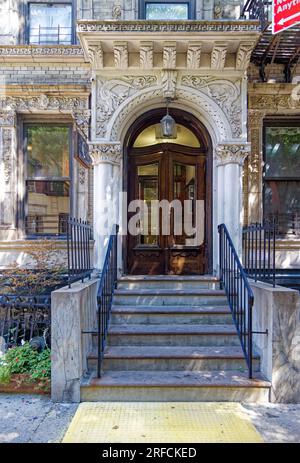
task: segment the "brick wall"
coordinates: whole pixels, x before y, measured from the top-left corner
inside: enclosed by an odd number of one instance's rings
[[[0,67],[2,78],[6,84],[50,84],[89,84],[91,73],[89,64],[84,63],[79,65],[72,63],[68,64],[60,63],[48,63],[39,65],[33,64],[35,65],[20,63],[0,63]]]

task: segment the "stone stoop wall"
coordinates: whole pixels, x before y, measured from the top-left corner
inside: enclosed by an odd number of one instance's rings
[[[96,315],[97,301],[98,279],[87,280],[83,283],[79,282],[72,284],[71,288],[65,287],[52,292],[51,297],[51,397],[54,402],[80,402],[80,386],[84,375],[87,371],[87,354],[92,350],[92,335],[82,333],[83,330],[95,330],[97,326]]]
[[[263,331],[268,330],[268,335],[258,334],[253,334],[254,348],[260,356],[261,360],[261,371],[272,384],[270,402],[285,403],[300,403],[300,296],[298,291],[278,286],[274,288],[270,285],[258,282],[249,281],[254,294],[253,325],[253,331]]]

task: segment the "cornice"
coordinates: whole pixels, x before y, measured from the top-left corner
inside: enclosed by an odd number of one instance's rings
[[[135,21],[89,20],[79,20],[77,23],[77,32],[80,33],[86,32],[91,33],[103,32],[108,33],[112,32],[129,33],[139,33],[143,32],[155,34],[160,33],[179,33],[193,32],[197,33],[202,32],[256,32],[260,32],[260,25],[259,21],[248,21],[244,20],[234,21],[205,21],[201,20],[197,21],[161,21],[139,20]]]

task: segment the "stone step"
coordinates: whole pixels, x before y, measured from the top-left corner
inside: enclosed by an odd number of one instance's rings
[[[173,370],[178,371],[221,370],[238,370],[242,371],[248,369],[241,346],[231,347],[186,347],[179,346],[175,347],[159,346],[136,346],[132,347],[124,346],[110,346],[105,349],[103,365],[103,370],[122,370],[135,371],[139,370],[146,371],[150,370],[159,371]],[[88,363],[89,369],[95,370],[97,366],[97,349],[94,349],[88,357]],[[254,357],[253,367],[255,371],[259,371],[259,357]]]
[[[213,290],[205,289],[199,290],[191,289],[187,290],[157,289],[145,290],[147,289],[139,290],[129,290],[117,289],[114,294],[113,303],[115,305],[143,305],[156,306],[160,305],[193,306],[203,306],[207,305],[212,306],[227,305],[227,299],[223,290]]]
[[[117,325],[111,324],[108,331],[107,344],[109,346],[117,345],[130,346],[136,346],[141,345],[149,346],[153,345],[186,346],[203,346],[240,345],[239,339],[234,325],[227,324],[203,325],[195,325],[184,324],[180,325],[170,324],[166,325],[158,324],[139,324],[135,325],[131,324],[123,324]],[[95,335],[94,339],[97,343],[97,338]]]
[[[210,401],[255,402],[268,402],[269,398],[270,384],[259,373],[255,373],[256,379],[248,379],[248,372],[236,371],[194,371],[190,372],[182,371],[106,371],[101,378],[92,378],[88,383],[81,386],[81,401]]]
[[[215,307],[203,306],[205,307],[167,306],[133,306],[113,305],[111,313],[111,324],[192,324],[232,324],[233,322],[232,316],[229,307]]]
[[[177,289],[219,289],[219,279],[216,277],[208,275],[202,276],[191,276],[169,275],[161,275],[155,276],[143,275],[141,276],[123,276],[118,281],[118,289],[128,289],[132,290],[137,289]]]

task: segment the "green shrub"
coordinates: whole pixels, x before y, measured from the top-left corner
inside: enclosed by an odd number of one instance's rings
[[[0,367],[3,371],[0,375],[0,382],[2,382],[1,377],[5,378],[8,373],[8,377],[13,374],[29,374],[32,381],[41,381],[50,378],[51,372],[51,366],[50,349],[46,348],[41,353],[31,348],[30,344],[27,342],[20,346],[9,349],[4,356],[5,366]]]
[[[9,383],[11,378],[11,374],[8,366],[5,364],[0,363],[0,384],[5,384]]]

